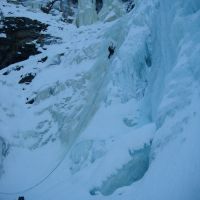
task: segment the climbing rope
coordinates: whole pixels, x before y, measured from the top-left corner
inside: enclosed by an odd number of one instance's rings
[[[47,180],[50,175],[54,173],[57,168],[61,165],[65,158],[68,152],[67,150],[63,157],[53,169],[50,173],[45,176],[45,177],[35,184],[23,190],[15,192],[1,192],[0,190],[0,194],[5,195],[11,195],[22,194],[27,192],[37,187],[42,184],[45,180]]]
[[[65,158],[68,152],[67,150],[63,157],[53,169],[50,173],[45,176],[45,177],[35,184],[23,190],[14,192],[1,192],[0,190],[0,194],[3,195],[12,195],[23,194],[27,192],[32,190],[33,189],[37,187],[47,180],[50,175],[51,177],[51,174],[53,174],[57,168],[61,165]],[[101,83],[97,91],[99,91],[99,90],[102,86]],[[95,96],[94,99],[95,101],[97,98],[97,96]],[[105,78],[105,73],[104,76]]]

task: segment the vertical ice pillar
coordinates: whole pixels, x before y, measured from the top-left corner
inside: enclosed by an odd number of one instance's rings
[[[122,2],[118,0],[103,0],[103,7],[99,13],[99,15],[98,15],[100,20],[103,21],[110,21],[114,20],[123,15],[124,11]]]
[[[78,26],[85,25],[89,25],[97,21],[96,3],[96,1],[94,0],[78,0],[78,13],[77,24]]]

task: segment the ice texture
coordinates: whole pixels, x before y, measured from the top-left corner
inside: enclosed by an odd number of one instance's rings
[[[200,2],[196,0],[134,0],[135,8],[126,14],[121,1],[103,1],[103,8],[97,13],[95,9],[95,1],[79,0],[78,27],[72,24],[66,24],[60,20],[60,15],[47,15],[43,13],[29,10],[25,7],[8,4],[5,0],[0,7],[5,16],[15,16],[22,15],[49,24],[47,33],[60,38],[60,40],[48,46],[40,48],[42,54],[31,57],[25,61],[14,64],[1,71],[0,86],[1,90],[0,107],[0,136],[10,146],[6,157],[1,155],[0,161],[4,172],[0,178],[0,199],[10,200],[15,199],[16,195],[7,196],[1,192],[17,192],[35,185],[37,186],[23,193],[30,200],[38,199],[47,200],[57,199],[62,200],[66,199],[75,200],[79,199],[138,200],[200,200],[200,161],[199,157],[200,147],[199,143],[200,117],[199,109],[200,105],[200,90],[199,86],[200,74],[200,28],[199,24],[200,14]],[[21,76],[28,73],[36,73],[34,80],[28,85],[17,84]],[[113,55],[109,58],[109,47],[114,47]],[[35,100],[33,104],[26,104],[26,98]],[[49,56],[45,62],[40,62],[45,56]],[[1,140],[0,152],[3,151]],[[22,67],[17,71],[17,65]]]

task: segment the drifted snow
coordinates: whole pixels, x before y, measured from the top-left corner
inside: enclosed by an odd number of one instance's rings
[[[28,199],[49,200],[57,199],[62,200],[92,199],[127,200],[131,199],[144,200],[148,199],[155,200],[178,200],[199,199],[200,181],[199,136],[200,124],[199,104],[200,50],[200,4],[198,0],[178,0],[174,1],[162,0],[137,1],[134,10],[115,21],[104,23],[112,15],[114,7],[119,18],[122,14],[117,12],[118,6],[113,6],[111,12],[107,12],[110,5],[116,2],[109,0],[101,10],[108,18],[102,17],[103,22],[94,23],[96,19],[92,17],[93,4],[88,4],[88,12],[84,14],[86,4],[82,5],[81,25],[93,23],[91,26],[81,26],[80,28],[60,22],[59,16],[51,16],[40,13],[33,13],[24,8],[4,3],[6,7],[0,6],[5,15],[10,15],[11,10],[13,16],[22,15],[50,24],[47,32],[62,39],[59,43],[46,46],[46,51],[41,49],[42,53],[20,63],[11,65],[6,69],[2,70],[0,81],[1,92],[0,105],[0,136],[5,139],[0,141],[0,152],[4,152],[1,144],[5,141],[9,148],[8,152],[0,157],[0,168],[2,175],[0,179],[0,192],[16,192],[33,186],[54,171],[48,178],[39,185],[26,192],[7,196],[0,193],[0,199],[13,199],[22,194]],[[21,75],[31,72],[36,73],[36,76],[30,85],[17,85]],[[115,54],[108,60],[108,48],[111,44],[115,46]],[[26,105],[26,97],[36,99],[33,105]],[[21,71],[11,71],[16,65],[24,65]],[[37,62],[47,55],[47,61],[43,63]],[[10,74],[6,76],[2,75],[7,69],[11,70]]]

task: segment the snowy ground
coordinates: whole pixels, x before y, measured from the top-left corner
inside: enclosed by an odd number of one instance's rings
[[[138,200],[181,200],[200,200],[200,180],[199,137],[200,105],[200,89],[199,84],[200,70],[200,28],[199,24],[200,14],[200,3],[194,0],[188,1],[150,0],[146,2],[138,1],[134,10],[115,21],[107,23],[98,22],[92,25],[77,28],[73,25],[67,25],[60,21],[60,16],[53,16],[31,11],[23,7],[8,4],[3,1],[0,6],[5,16],[23,16],[33,18],[50,25],[46,33],[61,39],[53,44],[45,46],[47,50],[41,49],[42,53],[31,57],[27,60],[10,66],[0,71],[0,135],[10,146],[8,155],[3,160],[3,173],[0,179],[0,199],[5,200],[17,199],[18,195],[24,195],[29,200],[44,200],[63,199],[77,200],[81,199]],[[37,75],[29,85],[22,85],[18,84],[20,76],[31,72]],[[108,47],[111,43],[116,47],[114,55],[108,60]],[[25,66],[19,71],[12,71],[16,65]],[[35,100],[33,104],[26,104],[27,98]],[[48,55],[47,61],[43,63],[38,61]],[[7,76],[2,75],[7,69],[11,71]]]

